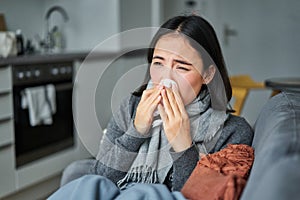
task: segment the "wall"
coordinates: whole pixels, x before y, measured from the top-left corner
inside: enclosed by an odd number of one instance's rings
[[[119,0],[111,0],[107,1],[103,0],[87,0],[83,1],[79,0],[28,0],[24,1],[16,0],[0,0],[0,12],[5,14],[8,29],[14,31],[19,28],[23,30],[24,35],[26,38],[34,40],[36,34],[37,34],[44,38],[46,26],[44,18],[47,10],[54,5],[61,5],[67,12],[70,19],[68,22],[64,23],[58,12],[54,12],[50,19],[50,26],[57,25],[63,28],[66,40],[66,50],[78,51],[89,50],[93,48],[105,39],[119,32],[120,28],[119,11]],[[116,47],[108,47],[115,51]]]
[[[135,28],[150,26],[151,26],[151,1],[147,0],[121,0],[120,3],[120,7],[122,8],[120,11],[121,29],[123,31]],[[147,17],[144,16],[149,16]]]
[[[45,5],[44,10],[48,9],[54,5],[59,5],[65,8],[68,14],[70,19],[65,25],[64,29],[67,41],[67,50],[88,50],[92,49],[97,45],[107,38],[119,32],[120,31],[119,8],[119,0],[108,0],[110,1],[102,0],[45,0]],[[59,17],[53,15],[53,20],[56,20],[58,24],[62,21]],[[108,50],[115,50],[117,47],[107,47],[112,49],[106,49]]]
[[[16,0],[1,0],[0,3],[0,13],[4,13],[6,19],[7,29],[10,31],[15,31],[18,29],[22,29],[23,33],[26,37],[27,38],[33,40],[35,35],[37,34],[41,35],[43,28],[43,13],[44,1],[38,0],[28,0],[24,1]]]

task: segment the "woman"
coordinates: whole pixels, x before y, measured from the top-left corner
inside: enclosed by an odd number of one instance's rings
[[[119,109],[112,118],[102,139],[96,161],[89,161],[94,163],[89,173],[103,176],[109,179],[121,189],[126,189],[133,183],[163,183],[172,191],[179,191],[187,180],[200,158],[200,154],[212,153],[220,150],[228,144],[251,144],[253,136],[252,129],[243,118],[231,115],[228,107],[231,96],[231,87],[220,47],[215,32],[210,24],[200,16],[177,16],[163,24],[153,39],[148,52],[148,60],[149,66],[143,86],[136,91],[122,102]],[[62,184],[74,178],[67,178],[70,172],[65,170]]]

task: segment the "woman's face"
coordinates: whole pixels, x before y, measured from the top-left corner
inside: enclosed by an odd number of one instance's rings
[[[177,83],[180,94],[184,104],[186,105],[192,102],[199,93],[201,89],[203,82],[202,74],[203,70],[203,63],[201,58],[199,54],[189,43],[184,37],[180,35],[175,33],[171,33],[161,37],[158,41],[155,47],[152,62],[150,68],[150,75],[151,79],[154,84],[158,84],[163,79],[169,79],[173,80]]]

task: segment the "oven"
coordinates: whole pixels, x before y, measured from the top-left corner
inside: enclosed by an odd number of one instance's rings
[[[64,63],[40,64],[21,66],[12,66],[13,82],[13,99],[14,117],[15,143],[16,168],[58,152],[74,146],[72,103],[73,73],[73,63],[69,62]],[[56,111],[52,116],[52,123],[48,124],[41,124],[32,126],[30,122],[29,109],[25,109],[21,106],[22,100],[22,94],[26,88],[30,88],[49,85],[54,86],[55,95]]]

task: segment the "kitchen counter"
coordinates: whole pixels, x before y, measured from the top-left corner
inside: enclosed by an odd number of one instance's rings
[[[50,63],[63,62],[67,62],[77,60],[83,60],[89,55],[89,59],[90,58],[101,59],[111,58],[125,54],[125,56],[134,56],[141,55],[141,54],[145,55],[146,52],[145,49],[141,49],[143,50],[130,51],[110,52],[109,51],[105,52],[97,52],[90,55],[88,54],[91,52],[73,52],[53,53],[41,54],[37,54],[18,56],[12,56],[5,58],[0,58],[0,66],[13,65],[35,64]]]
[[[37,54],[18,56],[10,56],[6,58],[0,58],[0,66],[11,65],[15,65],[32,64],[36,64],[43,63],[48,62],[46,63],[57,62],[63,62],[72,61],[77,59],[82,60],[89,54],[85,52],[77,52],[75,53],[69,53],[49,54]]]
[[[5,58],[0,58],[0,66],[10,65],[14,65],[35,64],[46,63],[63,62],[67,62],[77,60],[84,60],[89,53],[90,52],[65,52],[67,53],[63,53],[43,54],[38,54],[19,56],[12,56]],[[116,55],[116,52],[100,52],[95,54],[95,58],[96,57],[101,59],[102,57],[105,58],[110,57]]]

